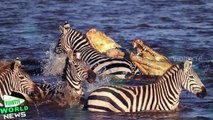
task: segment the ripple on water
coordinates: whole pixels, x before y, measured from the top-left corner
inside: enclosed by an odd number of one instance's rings
[[[203,99],[199,99],[194,95],[183,92],[185,96],[181,96],[181,103],[187,107],[179,112],[163,113],[114,114],[105,114],[91,113],[74,107],[66,109],[54,105],[38,106],[40,113],[42,119],[56,120],[73,118],[74,119],[114,119],[118,120],[123,119],[213,119],[212,114],[212,105],[213,101],[212,86],[212,74],[213,60],[212,55],[213,51],[212,32],[212,11],[213,5],[211,0],[175,1],[168,0],[160,1],[143,1],[139,0],[129,1],[78,1],[70,1],[59,0],[55,1],[1,1],[0,8],[0,55],[1,59],[13,60],[18,56],[22,60],[27,70],[35,81],[39,81],[43,80],[52,82],[58,80],[62,73],[65,56],[60,59],[53,54],[51,43],[56,43],[60,33],[58,27],[59,24],[63,24],[65,20],[69,21],[72,27],[84,33],[90,28],[94,27],[101,30],[114,39],[125,48],[132,48],[131,40],[138,38],[143,39],[151,47],[169,57],[174,62],[182,62],[185,58],[189,57],[193,58],[194,66],[199,75],[206,86],[209,95]],[[94,85],[88,86],[88,92],[103,84],[109,84],[108,79],[102,81],[98,80]],[[36,111],[32,111],[27,117],[34,118]]]

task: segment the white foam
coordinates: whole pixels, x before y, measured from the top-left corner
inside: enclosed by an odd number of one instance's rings
[[[106,76],[103,78],[97,78],[94,83],[90,83],[86,82],[88,83],[81,82],[83,83],[83,87],[85,92],[84,91],[85,95],[84,98],[87,98],[90,93],[99,87],[105,85],[110,85],[111,83],[110,84],[111,76]]]
[[[51,46],[50,50],[46,52],[46,53],[48,57],[47,61],[46,59],[44,66],[43,64],[43,75],[46,76],[58,76],[62,75],[65,64],[65,60],[67,56],[68,55],[62,54],[59,55],[54,53],[53,48],[56,46],[52,45]]]

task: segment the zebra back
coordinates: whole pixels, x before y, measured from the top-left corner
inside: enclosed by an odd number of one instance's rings
[[[89,96],[86,104],[85,105],[85,109],[96,112],[129,112],[152,111],[165,111],[174,110],[178,107],[179,103],[179,97],[183,88],[193,93],[202,98],[207,95],[204,85],[201,83],[200,79],[196,78],[196,73],[191,71],[190,61],[186,60],[184,64],[185,64],[183,70],[177,65],[172,66],[171,68],[166,71],[162,77],[160,77],[156,83],[139,86],[104,86],[100,87],[92,92]]]
[[[74,53],[78,53],[79,55],[79,59],[80,59],[89,64],[90,68],[96,73],[100,75],[105,75],[118,72],[125,73],[129,72],[132,73],[138,72],[136,66],[133,65],[133,63],[126,59],[118,58],[110,58],[94,49],[90,44],[86,37],[76,30],[71,28],[70,26],[65,26],[69,23],[67,23],[63,26],[60,26],[60,30],[62,33],[56,46],[56,52],[59,53],[64,51],[67,52],[67,50],[71,49]],[[122,77],[124,78],[124,74]]]

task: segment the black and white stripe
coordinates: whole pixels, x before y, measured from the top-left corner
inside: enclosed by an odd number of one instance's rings
[[[96,75],[89,67],[86,63],[76,58],[72,59],[74,60],[68,60],[67,58],[66,63],[64,70],[63,79],[64,80],[68,82],[66,83],[70,84],[68,85],[74,88],[79,95],[82,95],[83,93],[83,91],[81,83],[82,80],[86,80],[90,83],[91,83],[96,80]]]
[[[11,95],[11,93],[15,92],[27,95],[32,96],[37,94],[38,90],[36,86],[30,78],[28,74],[22,69],[21,68],[21,61],[17,58],[15,61],[15,62],[10,63],[4,66],[3,64],[1,67],[4,67],[2,71],[1,69],[0,76],[0,98],[2,99],[4,95]]]
[[[120,58],[110,58],[94,49],[90,44],[86,37],[76,30],[72,29],[67,22],[64,26],[60,26],[60,30],[62,33],[60,37],[57,45],[56,46],[56,50],[55,48],[56,53],[66,52],[68,49],[72,49],[77,55],[79,58],[80,59],[89,64],[91,69],[96,73],[97,73],[100,75],[105,75],[118,72],[119,73],[128,73],[126,72],[134,73],[138,72],[138,70],[129,60]],[[120,76],[124,78],[124,75],[122,75]]]
[[[93,91],[89,96],[86,105],[85,103],[85,108],[90,111],[97,112],[130,112],[151,111],[165,111],[174,110],[178,107],[179,101],[179,97],[183,88],[195,94],[200,98],[205,97],[207,93],[204,86],[197,75],[191,67],[186,67],[191,65],[186,62],[185,65],[184,70],[180,69],[178,65],[173,66],[155,83],[150,84],[142,86],[103,86]]]
[[[43,97],[44,95],[44,100],[52,100],[58,102],[54,99],[59,97],[63,98],[66,97],[67,90],[69,90],[66,88],[70,88],[72,96],[70,97],[76,98],[80,98],[84,93],[81,83],[83,80],[87,80],[89,83],[94,82],[96,78],[96,74],[88,67],[88,65],[71,54],[71,56],[67,57],[65,66],[62,78],[63,82],[62,80],[61,82],[56,84],[44,83],[36,83],[37,85],[42,91]]]

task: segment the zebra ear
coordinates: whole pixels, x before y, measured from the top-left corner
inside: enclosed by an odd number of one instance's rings
[[[59,24],[59,29],[62,34],[66,34],[67,32],[66,28],[60,25]]]
[[[69,60],[73,60],[73,52],[70,48],[67,52]]]
[[[183,71],[184,67],[184,62],[183,62],[179,63],[180,70],[181,68]]]
[[[18,69],[22,66],[21,63],[20,59],[17,57],[14,64],[14,69]]]
[[[184,66],[184,73],[188,72],[191,68],[192,66],[192,60],[191,59],[187,59],[186,61],[185,59]]]
[[[69,23],[66,21],[65,20],[64,27],[64,28],[69,29],[70,27]]]

